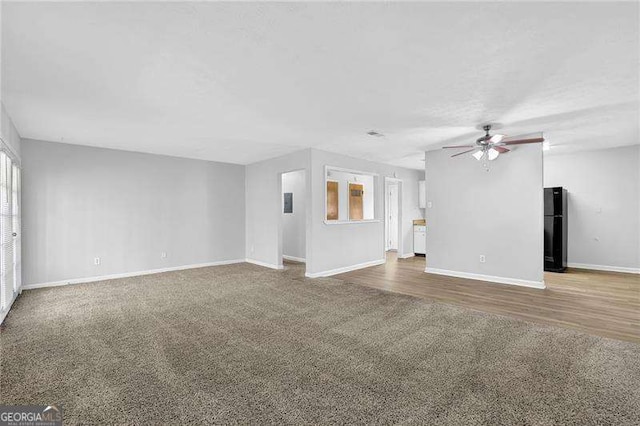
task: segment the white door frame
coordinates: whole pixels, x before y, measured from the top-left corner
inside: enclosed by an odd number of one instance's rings
[[[308,168],[297,168],[278,173],[278,194],[280,201],[278,204],[278,245],[277,249],[278,269],[283,269],[283,221],[282,217],[283,201],[283,194],[282,181],[283,175],[288,173],[302,171],[304,172],[305,182],[305,195],[304,193],[306,207],[305,216],[305,264],[309,265],[309,229],[311,209],[310,208],[310,182]]]
[[[385,177],[384,180],[384,189],[383,193],[384,197],[384,219],[383,236],[382,234],[384,252],[386,258],[387,238],[387,231],[389,211],[388,201],[387,197],[389,184],[392,182],[398,186],[398,207],[397,205],[398,217],[397,223],[398,229],[398,240],[397,257],[400,258],[404,256],[403,234],[402,230],[403,216],[402,204],[403,181],[397,178]]]
[[[394,182],[386,182],[385,201],[386,205],[385,224],[385,251],[395,250],[397,251],[399,247],[398,240],[399,236],[398,227],[396,225],[394,240],[392,246],[392,235],[394,231],[392,227],[392,217],[397,225],[398,219],[398,197],[399,185]],[[395,192],[395,199],[392,199],[392,192]],[[393,213],[395,208],[395,214]]]

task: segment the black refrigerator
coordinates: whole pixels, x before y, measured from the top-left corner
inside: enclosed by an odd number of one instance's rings
[[[544,270],[552,272],[564,272],[567,267],[567,238],[568,234],[567,219],[567,190],[560,187],[553,187],[551,188],[544,188]]]

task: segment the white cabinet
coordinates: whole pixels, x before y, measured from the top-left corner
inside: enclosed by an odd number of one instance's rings
[[[426,184],[425,180],[420,180],[419,183],[419,208],[426,208]]]
[[[413,240],[414,252],[416,254],[426,254],[426,226],[422,225],[414,225],[414,242]]]

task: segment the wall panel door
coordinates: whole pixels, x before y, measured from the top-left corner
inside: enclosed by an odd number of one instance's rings
[[[363,190],[364,188],[362,184],[349,183],[349,220],[363,220],[364,209],[363,206]]]
[[[339,220],[339,186],[337,181],[326,181],[327,188],[326,207],[326,220]]]

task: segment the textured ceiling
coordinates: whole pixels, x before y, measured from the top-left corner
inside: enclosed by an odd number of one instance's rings
[[[423,152],[447,143],[472,141],[480,135],[474,126],[487,120],[504,123],[503,133],[512,134],[543,130],[555,152],[639,143],[639,46],[638,3],[304,3],[4,3],[2,22],[2,58],[3,100],[22,137],[246,164],[310,146],[382,162],[421,169]],[[383,134],[382,138],[364,134],[371,129]]]

